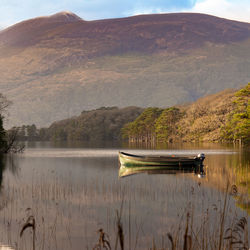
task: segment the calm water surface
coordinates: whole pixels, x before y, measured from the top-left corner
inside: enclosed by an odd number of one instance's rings
[[[228,195],[225,220],[225,229],[232,227],[242,216],[247,219],[249,233],[249,180],[250,176],[249,153],[235,148],[216,145],[203,145],[173,146],[163,149],[141,149],[129,147],[125,149],[121,147],[97,148],[54,146],[47,143],[29,144],[23,154],[1,158],[0,164],[2,168],[0,177],[1,183],[0,216],[0,244],[10,246],[14,249],[32,249],[32,234],[30,228],[25,231],[22,237],[18,236],[29,215],[35,216],[36,224],[36,249],[92,249],[98,242],[98,229],[102,228],[109,236],[110,242],[113,250],[115,245],[117,232],[117,213],[121,215],[121,219],[125,240],[125,249],[149,249],[155,241],[156,247],[171,247],[167,236],[168,232],[174,237],[179,234],[182,241],[187,219],[189,217],[189,224],[193,231],[198,232],[202,224],[207,223],[207,235],[214,238],[219,229],[219,222],[225,199],[225,190],[228,183],[230,192],[232,184],[237,186],[237,192],[236,196]],[[141,173],[119,179],[118,151],[122,149],[127,152],[139,154],[197,154],[201,152],[205,153],[206,176],[201,178],[193,173],[155,174]],[[244,236],[249,238],[249,234]]]

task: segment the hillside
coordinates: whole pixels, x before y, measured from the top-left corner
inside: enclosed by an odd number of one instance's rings
[[[250,100],[250,83],[240,90],[225,90],[221,92],[200,98],[195,102],[185,105],[166,108],[149,107],[144,109],[136,107],[116,108],[118,107],[102,107],[94,110],[86,111],[82,111],[80,115],[52,123],[49,127],[45,128],[37,129],[35,125],[22,126],[18,128],[18,135],[20,140],[38,140],[67,141],[99,142],[108,141],[115,141],[123,139],[128,140],[133,143],[150,143],[150,144],[174,142],[195,142],[199,141],[208,142],[216,142],[220,141],[229,142],[239,142],[249,146],[250,142],[250,112],[249,108]]]
[[[228,20],[207,15],[179,13],[173,14],[144,15],[125,18],[93,21],[85,21],[72,13],[63,12],[47,17],[42,17],[29,20],[19,23],[0,32],[0,92],[7,96],[13,102],[7,126],[35,123],[39,126],[49,125],[53,121],[70,117],[79,113],[83,110],[95,109],[101,106],[114,106],[123,107],[131,105],[145,107],[154,106],[165,107],[195,100],[202,96],[220,91],[226,88],[238,87],[248,82],[250,78],[250,24]]]
[[[97,109],[88,111],[82,111],[80,115],[72,117],[68,119],[57,121],[53,123],[47,128],[37,129],[35,125],[22,126],[18,129],[19,131],[18,136],[20,140],[42,140],[65,141],[83,141],[87,142],[104,141],[113,141],[121,139],[121,129],[127,122],[131,122],[143,112],[143,108],[133,107],[120,108],[114,107],[102,107]]]
[[[126,124],[122,130],[123,137],[127,138],[132,142],[177,142],[212,141],[216,142],[221,141],[239,141],[240,143],[249,144],[250,142],[250,111],[249,107],[250,101],[250,82],[245,87],[237,91],[235,90],[225,90],[221,92],[201,98],[195,102],[187,105],[172,107],[164,109],[154,108],[148,108],[132,122]]]

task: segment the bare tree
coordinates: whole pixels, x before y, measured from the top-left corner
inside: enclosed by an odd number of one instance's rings
[[[4,153],[19,153],[23,152],[25,145],[21,143],[18,140],[18,128],[14,127],[13,128],[7,131],[6,136],[6,146],[3,152]]]
[[[15,153],[22,152],[24,148],[24,145],[19,143],[18,143],[17,139],[18,133],[18,128],[13,128],[8,131],[6,131],[3,127],[4,114],[8,113],[7,112],[8,107],[13,103],[7,99],[4,95],[0,93],[0,153],[11,153],[9,152]]]
[[[4,95],[0,93],[0,114],[3,118],[4,113],[5,113],[7,112],[7,108],[13,103],[7,99]]]

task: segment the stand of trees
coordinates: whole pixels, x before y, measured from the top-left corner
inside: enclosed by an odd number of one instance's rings
[[[6,147],[6,142],[7,144],[6,139],[6,133],[3,127],[3,118],[0,114],[0,153],[3,152]]]
[[[152,108],[148,108],[134,121],[125,125],[122,129],[123,138],[128,138],[132,142],[147,142],[164,141],[162,142],[168,141],[172,142],[174,139],[172,138],[177,136],[177,123],[182,115],[180,109],[176,107],[172,107],[166,109]]]
[[[7,136],[6,132],[3,127],[4,114],[5,114],[8,107],[11,103],[12,102],[8,101],[6,97],[0,93],[0,153],[5,153],[7,149]]]
[[[171,107],[166,109],[152,108],[145,109],[143,113],[133,121],[125,125],[122,129],[123,138],[127,138],[130,142],[162,142],[185,141],[223,141],[234,142],[238,141],[245,145],[249,145],[250,141],[250,110],[249,106],[250,98],[250,82],[245,87],[238,91],[234,92],[229,90],[209,96],[203,98],[192,104],[180,107]]]
[[[235,96],[235,100],[233,102],[234,109],[230,113],[228,116],[228,119],[225,125],[222,130],[222,136],[226,139],[230,141],[235,141],[233,142],[239,141],[239,143],[241,143],[249,145],[250,143],[250,88],[250,83],[248,83],[248,85],[236,92]]]
[[[24,149],[24,145],[18,143],[17,139],[18,135],[18,130],[14,128],[13,128],[8,131],[5,130],[3,126],[4,116],[5,112],[6,114],[7,109],[11,103],[5,96],[0,93],[0,154],[5,153],[13,152],[15,153],[20,152]]]
[[[15,128],[18,132],[18,140],[23,141],[36,141],[47,140],[41,133],[42,129],[38,129],[35,124],[31,124],[33,125],[24,125],[20,127],[15,127]]]
[[[115,107],[102,107],[97,109],[89,111],[84,111],[78,116],[63,120],[52,123],[48,128],[37,129],[35,125],[28,125],[17,128],[18,132],[18,139],[25,141],[45,140],[60,141],[103,141],[107,140],[112,141],[121,139],[121,128],[128,122],[132,121],[141,114],[143,110],[142,108],[134,107],[119,108]]]
[[[121,136],[121,129],[126,123],[131,121],[135,119],[143,110],[143,109],[136,107],[128,107],[120,109],[116,107],[102,107],[95,110],[87,111],[83,111],[80,116],[53,123],[48,129],[45,129],[39,132],[47,138],[54,140],[66,140],[73,141],[75,140],[88,141],[120,140]]]

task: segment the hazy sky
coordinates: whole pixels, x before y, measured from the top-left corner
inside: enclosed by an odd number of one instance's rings
[[[85,20],[90,20],[110,18],[123,17],[140,14],[155,13],[184,12],[194,12],[205,13],[227,18],[242,21],[250,22],[250,0],[0,0],[0,28],[6,27],[26,19],[33,18],[33,17],[50,15],[60,11],[67,10],[73,12]]]

